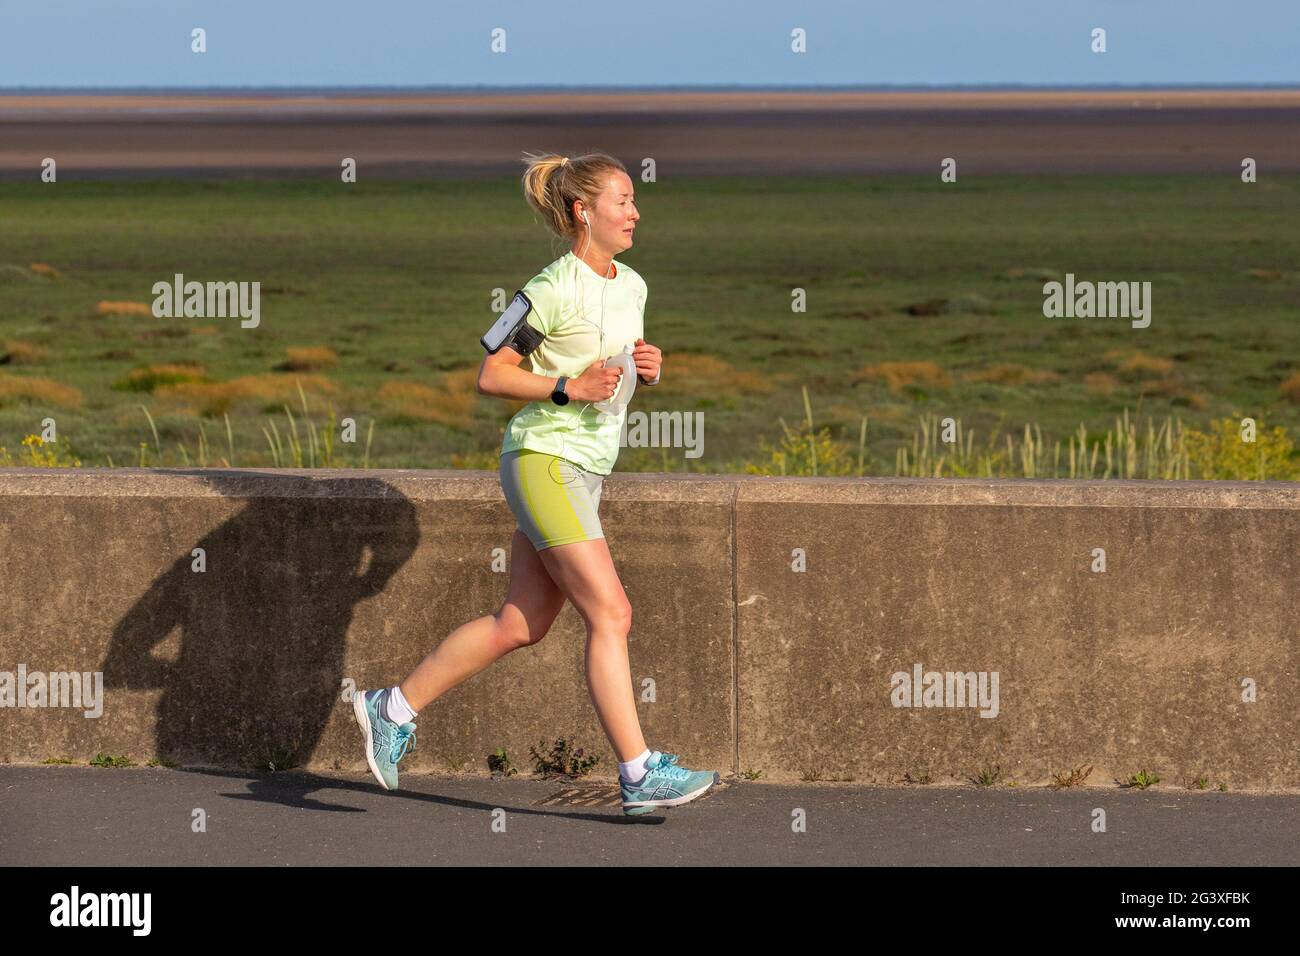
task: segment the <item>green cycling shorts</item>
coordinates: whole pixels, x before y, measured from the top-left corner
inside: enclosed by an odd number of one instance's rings
[[[500,476],[504,494],[521,530],[527,535],[536,550],[604,537],[597,513],[604,476],[590,472],[567,460],[554,455],[525,448],[503,453],[500,459]]]

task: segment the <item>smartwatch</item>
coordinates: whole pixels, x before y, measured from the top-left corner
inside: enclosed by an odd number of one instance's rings
[[[554,389],[551,394],[551,400],[555,405],[560,406],[566,405],[571,399],[564,390],[568,377],[561,374],[558,379]]]

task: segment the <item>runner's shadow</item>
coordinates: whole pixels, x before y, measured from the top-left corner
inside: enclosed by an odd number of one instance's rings
[[[357,603],[377,596],[414,552],[420,538],[414,505],[384,481],[370,478],[329,478],[276,474],[266,474],[201,469],[174,473],[198,475],[229,498],[247,498],[245,507],[191,547],[202,550],[205,570],[196,570],[196,558],[187,547],[116,626],[102,670],[105,688],[162,689],[155,721],[156,754],[173,763],[249,768],[303,764],[311,756],[340,697],[348,631]],[[179,629],[179,647],[167,639]]]
[[[347,791],[440,805],[449,807],[489,812],[503,806],[503,802],[488,803],[475,800],[424,793],[408,789],[385,792],[371,779],[355,781],[323,776],[304,771],[255,775],[210,768],[184,768],[184,772],[195,773],[247,783],[247,793],[222,793],[228,799],[279,804],[296,809],[353,813],[368,812],[365,808],[320,802],[306,795],[320,791]],[[507,805],[509,813],[561,818],[618,825],[662,825],[665,821],[662,814],[631,817],[624,815],[620,808],[612,807],[603,812],[579,811],[560,811],[526,805]]]

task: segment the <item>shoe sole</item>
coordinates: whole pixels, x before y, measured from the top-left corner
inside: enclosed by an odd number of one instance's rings
[[[683,805],[703,795],[720,782],[720,773],[714,770],[713,779],[709,783],[697,790],[681,797],[667,800],[623,803],[623,810],[626,815],[641,815],[659,807],[673,807]]]
[[[365,738],[367,763],[378,783],[386,790],[391,790],[382,775],[373,757],[373,748],[372,729],[365,703],[365,693],[354,694],[353,705],[354,716]]]

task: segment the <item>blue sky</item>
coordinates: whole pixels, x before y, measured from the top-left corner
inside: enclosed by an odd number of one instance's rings
[[[667,0],[615,3],[503,0],[451,3],[435,0],[0,0],[0,87],[383,86],[941,85],[1300,84],[1300,0],[818,0],[748,0],[714,3]],[[790,30],[798,26],[808,31],[808,53],[790,53]],[[1094,55],[1089,48],[1092,28],[1107,30],[1108,52]],[[488,48],[492,29],[505,28],[508,52],[494,55]],[[207,29],[208,53],[190,52],[190,30]]]

